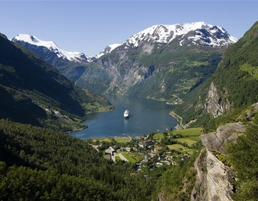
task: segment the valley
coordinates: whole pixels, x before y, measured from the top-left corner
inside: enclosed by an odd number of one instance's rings
[[[257,200],[257,175],[258,82],[257,75],[258,59],[258,21],[238,40],[229,34],[224,28],[202,22],[191,23],[168,25],[155,25],[133,35],[122,44],[111,46],[96,57],[88,57],[81,53],[64,51],[52,42],[47,42],[31,35],[19,35],[10,41],[4,34],[0,36],[0,200],[117,200],[129,200],[140,201],[144,200],[175,201],[189,200],[193,201],[206,200],[230,201]],[[127,109],[131,112],[128,119],[124,119],[123,112]]]

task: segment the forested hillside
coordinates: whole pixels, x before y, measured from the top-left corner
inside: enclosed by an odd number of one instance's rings
[[[248,200],[257,200],[258,194],[258,183],[257,179],[258,173],[258,165],[257,167],[258,159],[257,155],[258,143],[258,115],[256,114],[254,121],[248,128],[245,135],[241,136],[237,139],[237,143],[229,143],[227,148],[228,154],[228,163],[232,164],[234,168],[234,172],[237,179],[230,182],[235,186],[236,190],[236,194],[232,196],[235,201]]]
[[[4,35],[0,35],[0,94],[2,98],[0,100],[0,118],[9,118],[15,121],[37,125],[42,125],[65,130],[69,130],[80,127],[80,119],[83,118],[86,113],[107,109],[109,105],[105,99],[86,90],[83,90],[76,86],[51,66],[41,59],[35,54],[29,51],[17,44],[10,42]]]
[[[182,181],[189,167],[193,165],[194,156],[191,160],[178,166],[165,168],[151,169],[146,177],[143,172],[136,172],[133,164],[122,162],[114,163],[106,159],[86,142],[72,137],[66,134],[48,129],[17,123],[5,120],[0,120],[0,173],[0,200],[70,200],[140,200],[138,201],[156,199],[161,188],[164,196],[174,196],[178,200],[190,194],[184,193],[178,193],[183,185]],[[164,176],[160,177],[166,170],[167,172]],[[173,192],[169,191],[174,188]]]

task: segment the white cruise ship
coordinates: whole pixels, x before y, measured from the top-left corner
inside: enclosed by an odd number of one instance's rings
[[[129,110],[125,110],[124,113],[124,118],[128,118],[129,116]]]

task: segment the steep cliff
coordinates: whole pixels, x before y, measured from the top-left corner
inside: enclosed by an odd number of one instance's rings
[[[201,152],[199,156],[195,162],[195,167],[197,171],[196,183],[191,195],[191,201],[197,201],[201,200],[206,201],[230,201],[232,200],[231,196],[234,192],[233,185],[230,184],[229,180],[232,179],[232,176],[230,167],[223,163],[217,158],[216,154],[225,154],[225,147],[227,140],[235,140],[237,137],[245,132],[246,128],[242,123],[238,122],[239,123],[232,123],[220,126],[216,131],[208,134],[201,135],[200,137],[202,142],[205,147]]]
[[[230,104],[227,100],[227,99],[221,96],[218,90],[215,86],[213,82],[212,82],[209,89],[204,107],[208,114],[210,114],[215,118],[223,114],[230,109]],[[227,97],[227,93],[225,92],[224,93]]]
[[[206,201],[231,201],[231,195],[233,192],[233,186],[229,183],[228,179],[230,175],[229,172],[229,168],[217,159],[211,152],[204,148],[195,163],[195,167],[197,170],[196,183],[195,187],[192,192],[191,197],[191,201],[201,201],[199,200]]]

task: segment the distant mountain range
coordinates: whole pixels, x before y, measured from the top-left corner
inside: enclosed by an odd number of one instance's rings
[[[52,41],[44,41],[40,39],[35,36],[30,35],[26,34],[19,34],[13,38],[12,41],[20,44],[29,49],[33,49],[32,48],[40,54],[41,51],[41,55],[47,53],[47,51],[54,53],[48,57],[47,59],[51,60],[51,56],[53,57],[56,56],[65,60],[76,62],[84,63],[90,61],[91,61],[91,57],[87,57],[84,53],[76,52],[69,52],[64,50],[60,48]]]
[[[191,42],[194,45],[198,44],[216,47],[227,46],[236,42],[237,40],[236,38],[228,34],[224,28],[205,23],[206,22],[194,22],[196,23],[191,23],[168,25],[156,25],[148,28],[135,34],[127,40],[126,40],[125,44],[128,46],[138,47],[140,44],[145,42],[150,43],[163,43],[167,44],[177,39],[180,46],[184,46],[187,42],[189,47]],[[19,34],[13,38],[12,41],[20,44],[32,50],[34,46],[34,50],[44,48],[45,51],[48,50],[56,55],[57,57],[71,61],[83,63],[87,62],[91,62],[95,59],[110,53],[111,51],[124,44],[113,44],[109,45],[102,50],[98,55],[92,56],[85,56],[85,54],[80,52],[69,52],[64,50],[60,48],[52,41],[45,41],[40,39],[35,36],[30,35],[26,34]]]
[[[65,51],[59,48],[52,42],[42,41],[34,36],[18,34],[12,41],[21,44],[26,48],[36,53],[42,58],[57,68],[58,70],[77,84],[94,92],[102,94],[124,94],[141,96],[161,100],[165,100],[175,103],[180,103],[185,94],[192,90],[210,77],[215,70],[220,60],[221,55],[226,48],[238,40],[229,34],[226,30],[218,26],[211,25],[204,22],[195,22],[191,23],[168,25],[155,25],[137,33],[128,39],[122,44],[115,44],[107,46],[100,54],[94,57],[87,57],[82,53]]]
[[[146,29],[136,34],[129,38],[126,42],[126,46],[134,47],[135,48],[140,46],[144,43],[167,44],[174,42],[181,46],[188,46],[195,45],[217,47],[227,46],[236,42],[237,40],[236,38],[228,34],[226,30],[218,26],[211,25],[204,22],[194,22],[196,23],[191,23],[168,25],[156,25]]]
[[[100,57],[109,53],[117,47],[121,45],[122,44],[113,44],[109,45],[102,50],[98,55],[92,56],[87,56],[83,53],[79,52],[69,52],[64,50],[60,48],[52,41],[45,41],[40,39],[35,36],[34,36],[27,34],[19,34],[13,38],[12,42],[18,43],[43,57],[45,60],[49,61],[54,60],[55,57],[61,58],[61,59],[73,62],[84,63],[86,63],[91,62]]]

